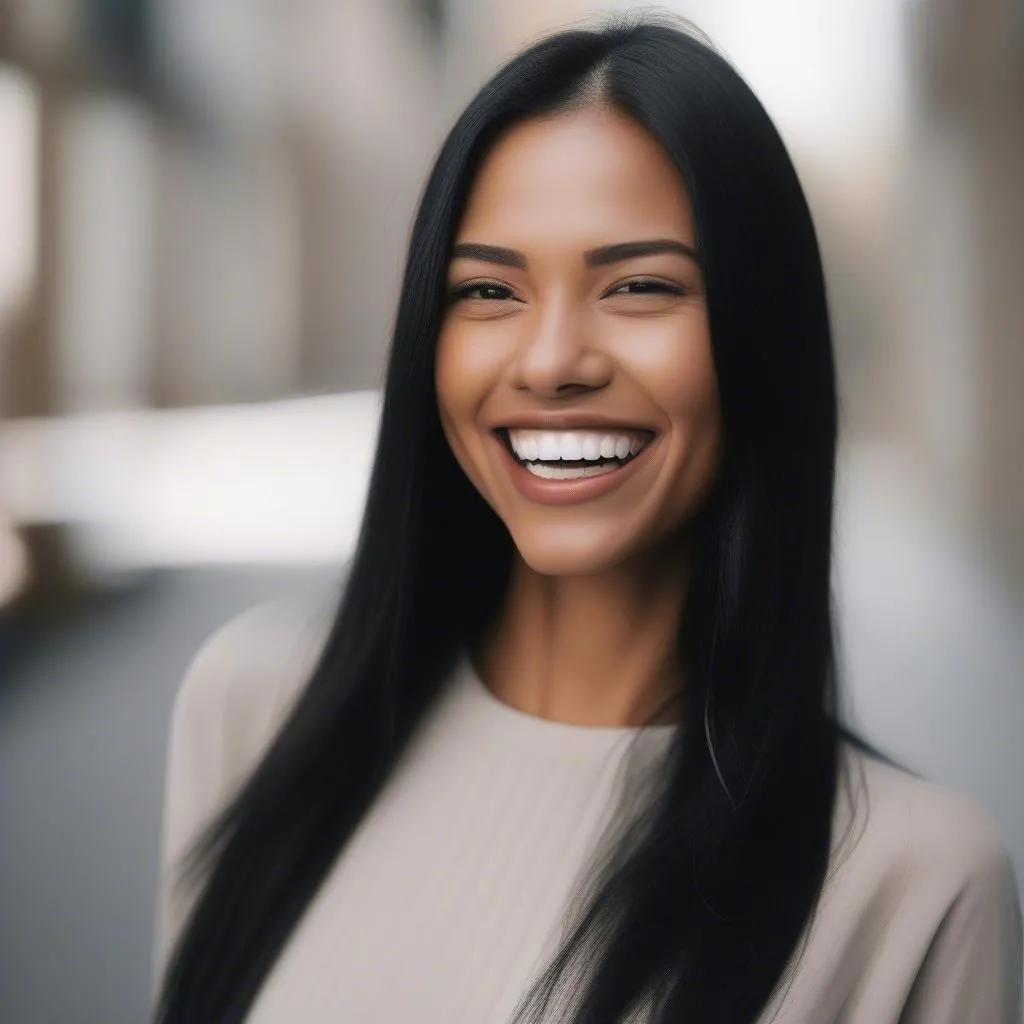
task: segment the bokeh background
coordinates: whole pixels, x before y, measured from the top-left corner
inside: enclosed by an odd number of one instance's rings
[[[163,765],[170,700],[194,648],[223,620],[260,600],[335,589],[355,539],[374,442],[381,376],[411,214],[431,157],[450,121],[498,61],[547,29],[628,4],[527,0],[0,0],[0,1019],[9,1024],[130,1024],[146,1019]],[[693,19],[742,70],[777,122],[800,170],[819,229],[831,294],[843,408],[836,587],[849,718],[873,741],[915,770],[969,792],[1000,821],[1024,878],[1024,268],[1024,6],[1017,0],[683,0],[666,8]]]

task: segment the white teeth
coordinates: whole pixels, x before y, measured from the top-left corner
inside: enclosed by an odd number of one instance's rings
[[[619,466],[612,464],[605,464],[594,466],[575,467],[571,466],[552,466],[542,462],[540,463],[531,463],[526,466],[527,471],[536,476],[547,479],[558,479],[565,480],[596,476],[616,471]]]
[[[518,429],[509,431],[509,439],[513,450],[519,459],[526,462],[589,461],[624,459],[639,452],[648,440],[647,435],[621,432],[610,434],[581,431],[541,431]]]
[[[578,461],[583,458],[582,447],[582,439],[578,435],[570,434],[562,434],[559,440],[559,455],[562,460],[567,461]]]
[[[555,461],[561,458],[559,439],[557,435],[550,433],[545,433],[539,438],[537,458],[544,461]]]

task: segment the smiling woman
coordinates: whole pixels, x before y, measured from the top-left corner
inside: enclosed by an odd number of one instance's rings
[[[264,611],[229,626],[200,653],[178,696],[171,745],[164,855],[157,1020],[166,1024],[360,1021],[753,1024],[1016,1024],[1020,1013],[1021,929],[1015,879],[997,829],[967,802],[883,763],[836,722],[830,591],[836,397],[825,290],[813,225],[795,171],[771,122],[744,82],[711,47],[674,26],[643,21],[559,34],[525,51],[489,82],[454,126],[433,169],[414,228],[389,367],[377,453],[357,553],[340,607],[329,619]]]
[[[502,616],[481,658],[484,677],[508,704],[572,721],[635,721],[633,708],[681,689],[666,656],[685,586],[685,526],[708,493],[717,471],[722,431],[708,316],[690,202],[678,172],[654,137],[621,113],[598,105],[519,123],[501,137],[481,164],[458,229],[448,273],[448,305],[439,331],[435,372],[440,416],[446,438],[463,471],[506,526],[517,549]],[[602,622],[600,643],[589,636],[581,658],[580,626]],[[627,574],[644,585],[622,588]]]

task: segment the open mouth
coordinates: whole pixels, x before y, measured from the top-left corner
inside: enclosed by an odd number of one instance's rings
[[[500,428],[495,432],[515,461],[535,477],[550,480],[575,480],[609,474],[625,466],[638,456],[654,438],[654,432],[646,429],[626,430],[578,430],[552,431]]]

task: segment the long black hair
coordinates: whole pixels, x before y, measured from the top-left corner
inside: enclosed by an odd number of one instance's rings
[[[514,551],[508,533],[458,467],[441,431],[434,387],[434,362],[450,246],[481,157],[515,123],[588,104],[606,104],[632,118],[655,138],[678,169],[693,208],[705,284],[725,443],[716,489],[694,525],[697,542],[677,647],[686,689],[678,696],[687,722],[665,759],[660,795],[626,854],[610,861],[584,914],[522,1011],[538,1014],[559,983],[576,1024],[611,1024],[643,1002],[656,1022],[751,1022],[762,1011],[793,958],[826,876],[842,734],[836,723],[830,581],[836,417],[835,381],[825,287],[813,223],[794,168],[772,121],[743,80],[710,45],[673,23],[641,19],[565,31],[531,46],[494,75],[462,114],[444,143],[425,189],[413,229],[386,379],[379,438],[362,529],[347,586],[316,670],[268,753],[196,850],[204,886],[166,974],[156,1019],[164,1024],[242,1022],[275,960],[463,652],[475,644],[501,607]]]

